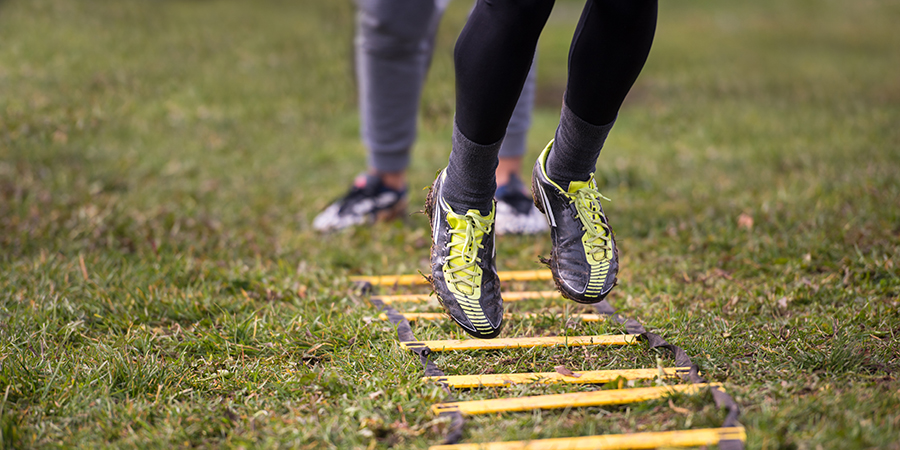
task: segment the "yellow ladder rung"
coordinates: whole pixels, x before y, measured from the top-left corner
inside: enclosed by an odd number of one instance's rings
[[[562,298],[558,291],[527,291],[523,292],[517,292],[501,293],[502,301],[509,302],[533,299],[558,299]],[[404,303],[421,303],[426,302],[432,298],[436,300],[438,298],[428,294],[403,294],[399,295],[378,295],[372,297],[378,299],[385,304]]]
[[[571,375],[565,375],[558,372],[548,372],[501,374],[464,375],[433,377],[423,377],[423,379],[442,382],[453,388],[468,388],[504,386],[512,384],[595,384],[606,383],[621,378],[628,380],[651,379],[661,376],[660,368],[648,369],[600,370],[590,371],[578,371]],[[679,370],[688,372],[689,368],[662,368],[662,377],[674,377],[678,375]]]
[[[399,313],[409,321],[426,320],[439,320],[446,319],[447,315],[444,313],[405,313]],[[597,322],[605,320],[605,316],[598,314],[571,314],[567,317],[574,319],[579,319],[584,322]],[[533,318],[543,316],[545,314],[531,313],[524,314],[513,315],[512,317],[527,318]],[[379,314],[379,319],[386,321],[389,319],[386,313]],[[561,315],[555,315],[558,317],[564,317]]]
[[[711,386],[719,386],[719,384],[690,384],[684,385],[661,386],[640,388],[607,390],[535,396],[515,398],[507,398],[434,404],[431,409],[434,414],[457,411],[463,414],[472,415],[502,412],[526,411],[538,409],[556,409],[563,408],[626,404],[661,398],[674,393],[694,394]]]
[[[605,335],[583,336],[566,336],[544,337],[487,339],[411,341],[399,343],[405,348],[411,350],[424,347],[428,347],[431,351],[474,350],[506,349],[539,347],[568,346],[611,345],[629,345],[637,343],[639,335],[633,334],[629,335]]]
[[[422,274],[409,274],[407,275],[358,276],[351,276],[350,280],[356,282],[368,282],[374,286],[425,285],[429,283]],[[552,273],[548,270],[528,270],[526,271],[501,271],[497,273],[501,281],[528,281],[547,280],[552,279]]]
[[[412,322],[420,320],[442,320],[448,316],[444,313],[400,313],[406,320]],[[384,313],[379,314],[379,319],[385,321],[389,320],[388,314]]]
[[[624,434],[591,436],[567,438],[559,438],[538,440],[464,444],[431,446],[428,450],[589,450],[633,450],[652,449],[660,447],[696,447],[717,444],[722,441],[731,440],[747,441],[744,427],[729,427],[727,428],[717,428]]]

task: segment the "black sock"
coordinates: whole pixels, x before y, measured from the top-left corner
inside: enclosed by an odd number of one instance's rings
[[[596,162],[605,141],[615,121],[605,125],[594,125],[585,121],[573,113],[564,102],[561,112],[560,122],[556,132],[555,139],[548,157],[546,167],[548,176],[566,190],[570,181],[587,181],[595,168]]]
[[[443,190],[443,196],[454,212],[458,214],[464,214],[470,209],[477,209],[482,215],[487,216],[492,211],[494,194],[496,190],[496,178],[495,173],[498,163],[498,154],[502,139],[496,143],[485,145],[475,143],[462,134],[454,122],[454,128],[452,140],[452,149],[447,167]]]

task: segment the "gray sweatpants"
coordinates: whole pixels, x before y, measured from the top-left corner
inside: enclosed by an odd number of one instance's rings
[[[358,8],[355,50],[362,140],[368,151],[368,165],[381,172],[396,172],[405,170],[409,164],[411,150],[416,137],[417,114],[423,84],[432,56],[436,31],[449,0],[356,0]],[[535,91],[535,69],[533,65],[511,119],[499,154],[501,158],[523,156],[526,150],[526,137],[530,123]]]

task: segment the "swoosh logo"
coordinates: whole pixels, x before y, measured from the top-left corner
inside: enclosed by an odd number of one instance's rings
[[[537,184],[541,195],[544,208],[545,212],[548,222],[551,227],[556,227],[555,217],[554,217],[550,203],[543,186],[543,184],[540,180]]]
[[[439,221],[442,214],[443,214],[442,199],[440,194],[443,186],[442,182],[438,191],[433,193],[435,195],[434,206],[435,208],[432,226],[433,233],[432,240],[433,244],[437,244],[438,240]],[[439,180],[444,181],[440,179],[444,176],[443,170],[438,177]]]
[[[435,205],[436,211],[434,211],[434,214],[432,226],[433,231],[432,242],[436,244],[438,241],[438,232],[439,228],[438,226],[441,214],[443,214],[439,199],[437,200]]]

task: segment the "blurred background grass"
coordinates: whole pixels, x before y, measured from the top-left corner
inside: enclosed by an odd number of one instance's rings
[[[437,441],[443,427],[425,412],[437,393],[419,381],[417,361],[395,348],[392,333],[353,292],[345,275],[426,271],[429,237],[425,216],[324,236],[312,232],[309,222],[365,165],[358,134],[351,52],[354,8],[352,2],[123,1],[4,0],[0,4],[0,320],[0,446],[307,446],[311,447],[422,446]],[[603,193],[613,199],[606,208],[622,250],[622,273],[611,303],[686,349],[712,379],[726,382],[743,408],[751,448],[897,448],[900,251],[900,34],[896,33],[900,4],[887,0],[724,3],[661,1],[658,33],[649,61],[625,105],[597,167]],[[588,409],[582,419],[552,414],[475,420],[466,437],[472,441],[683,428],[693,423],[715,423],[715,413],[700,401],[696,421],[653,402],[639,411]],[[422,103],[421,126],[411,172],[412,214],[419,208],[435,172],[446,163],[453,106],[452,45],[471,3],[456,0],[446,15]],[[582,3],[559,0],[539,46],[539,101],[528,149],[534,157],[555,130],[569,40]],[[550,370],[557,364],[653,365],[644,351],[594,354],[539,352],[485,356],[498,367]],[[501,237],[497,264],[503,269],[536,269],[550,242],[543,237]],[[616,331],[597,324],[570,328],[546,318],[512,322],[504,335]],[[469,354],[440,360],[444,367],[475,372],[486,366]],[[460,336],[452,325],[417,325],[419,338]]]

